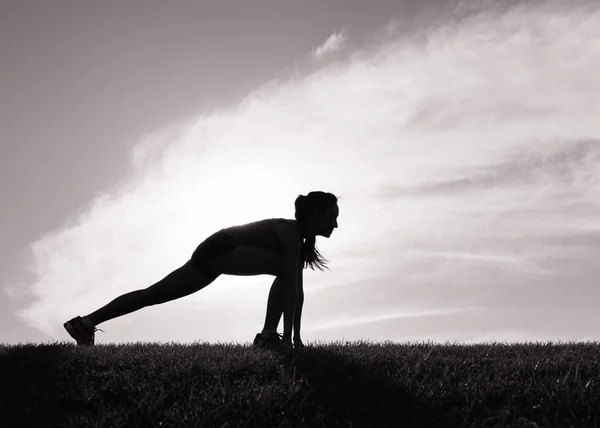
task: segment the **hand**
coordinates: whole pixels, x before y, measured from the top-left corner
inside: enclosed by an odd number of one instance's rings
[[[302,341],[300,337],[298,336],[294,336],[293,342],[294,344],[294,348],[297,349],[304,348],[305,346]]]

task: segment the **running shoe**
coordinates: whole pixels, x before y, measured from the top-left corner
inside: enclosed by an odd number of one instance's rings
[[[276,332],[272,332],[266,338],[260,333],[256,334],[254,341],[254,345],[263,348],[279,350],[283,345],[283,341],[282,339],[283,335]]]
[[[95,331],[104,331],[93,327],[84,325],[82,317],[78,316],[63,324],[64,327],[70,335],[70,336],[76,340],[78,345],[90,346],[94,345],[95,339]]]

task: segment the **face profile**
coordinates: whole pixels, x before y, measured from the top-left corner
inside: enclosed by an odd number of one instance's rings
[[[313,223],[312,223],[314,235],[322,236],[328,238],[330,237],[334,229],[338,227],[337,219],[339,215],[339,209],[336,203],[329,205],[326,210],[322,211],[315,211],[315,214],[313,218]]]

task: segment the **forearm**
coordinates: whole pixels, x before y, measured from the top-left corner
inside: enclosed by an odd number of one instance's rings
[[[291,338],[292,334],[292,326],[294,318],[294,312],[296,304],[296,290],[293,288],[286,290],[285,294],[284,305],[284,331],[283,333],[284,337]]]
[[[304,296],[303,292],[297,294],[296,299],[294,313],[294,323],[293,321],[294,335],[296,337],[300,337],[302,308],[304,300]]]

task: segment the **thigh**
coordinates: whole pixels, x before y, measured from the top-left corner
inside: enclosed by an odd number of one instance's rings
[[[218,275],[218,273],[210,269],[208,262],[213,259],[218,258],[234,250],[238,245],[236,241],[227,233],[221,230],[213,234],[207,238],[196,248],[191,257],[192,264],[209,275]]]

